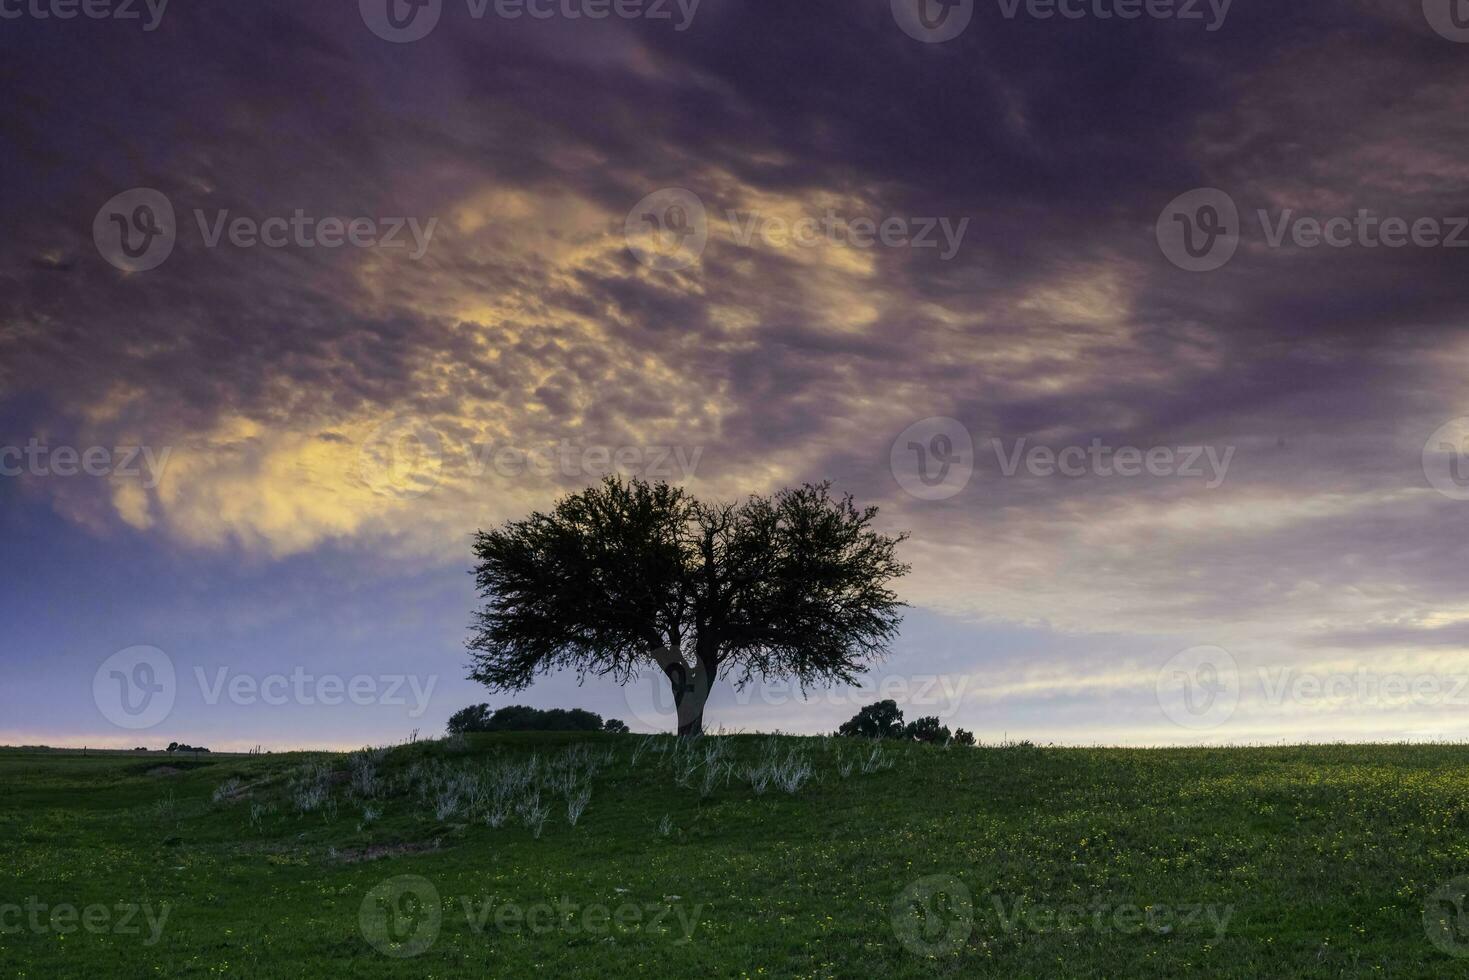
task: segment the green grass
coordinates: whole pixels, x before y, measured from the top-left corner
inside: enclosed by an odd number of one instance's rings
[[[1433,891],[1469,869],[1469,747],[1416,745],[1165,750],[885,747],[889,768],[839,773],[867,744],[835,739],[732,737],[726,760],[739,770],[772,752],[809,757],[815,775],[793,795],[771,786],[762,794],[728,769],[705,797],[702,763],[681,786],[675,739],[541,735],[477,737],[458,748],[439,741],[397,748],[378,764],[380,819],[361,827],[363,803],[346,782],[347,757],[305,754],[187,759],[163,775],[159,756],[0,751],[0,974],[33,978],[194,977],[885,977],[1421,977],[1469,975],[1469,962],[1438,950],[1424,931],[1424,902]],[[481,772],[530,759],[563,761],[570,750],[598,763],[586,812],[573,828],[558,794],[538,840],[517,816],[495,829],[484,822],[491,804],[440,819],[419,792],[431,773]],[[290,784],[311,763],[324,763],[331,804],[297,813]],[[46,918],[57,905],[92,911],[93,928],[62,931]],[[139,907],[131,933],[118,931],[119,905]],[[215,788],[237,778],[244,792],[216,803]]]

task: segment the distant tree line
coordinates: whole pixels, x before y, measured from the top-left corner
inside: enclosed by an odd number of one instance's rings
[[[192,746],[184,743],[174,742],[170,742],[166,750],[169,753],[181,752],[200,753],[210,753],[209,748]]]
[[[838,736],[917,741],[929,743],[946,743],[952,740],[957,745],[972,746],[976,741],[973,734],[961,728],[952,732],[935,716],[922,717],[905,725],[903,719],[903,713],[894,700],[884,700],[864,707],[850,720],[840,726]]]
[[[619,734],[629,732],[628,726],[619,719],[603,719],[599,714],[581,709],[542,709],[515,705],[502,707],[491,712],[489,704],[477,704],[462,709],[450,717],[448,724],[449,734],[485,732],[538,731],[605,732]]]

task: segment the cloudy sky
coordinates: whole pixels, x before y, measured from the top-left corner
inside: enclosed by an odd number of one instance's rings
[[[350,0],[159,5],[0,1],[0,215],[0,662],[0,743],[346,746],[436,734],[459,706],[507,701],[465,680],[471,534],[615,472],[670,479],[722,499],[828,478],[910,534],[904,632],[865,690],[723,689],[710,702],[713,725],[826,732],[880,693],[991,740],[1140,744],[1469,737],[1468,463],[1469,405],[1469,21],[1446,0],[1085,0],[643,0]],[[556,674],[516,698],[523,703],[586,707],[650,731],[673,727],[653,688]]]

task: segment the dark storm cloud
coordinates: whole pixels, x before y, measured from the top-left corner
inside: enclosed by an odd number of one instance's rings
[[[932,586],[971,613],[1033,618],[1034,610],[1002,596],[1043,587],[1107,600],[1057,603],[1121,628],[1339,609],[1321,595],[1366,590],[1371,615],[1391,615],[1404,592],[1450,601],[1462,576],[1439,529],[1454,502],[1402,497],[1426,490],[1416,450],[1461,405],[1453,369],[1467,312],[1460,251],[1269,248],[1254,211],[1417,216],[1469,214],[1469,171],[1461,164],[1469,54],[1391,4],[1235,2],[1219,31],[1180,21],[1012,20],[984,2],[964,35],[944,45],[920,44],[897,28],[887,2],[704,2],[687,32],[654,22],[474,22],[453,2],[433,36],[409,46],[379,42],[348,3],[176,6],[150,35],[91,24],[18,22],[5,32],[5,238],[0,247],[0,380],[17,438],[48,424],[201,433],[229,416],[351,441],[335,427],[371,414],[424,414],[458,441],[482,436],[483,404],[505,407],[495,423],[520,438],[634,443],[648,426],[685,427],[709,452],[704,473],[724,486],[829,476],[889,509],[924,542],[971,548],[963,560],[928,563]],[[955,258],[903,247],[811,255],[732,242],[726,213],[766,201],[819,214],[827,197],[862,214],[970,220]],[[1219,493],[1181,482],[1000,478],[988,438],[1044,444],[1233,445],[1239,453]],[[440,231],[422,261],[344,250],[204,248],[193,209],[216,213],[439,217]],[[907,423],[934,414],[959,418],[980,440],[976,489],[940,506],[905,499],[888,470],[888,447]],[[622,218],[643,195],[669,185],[698,193],[717,229],[698,267],[676,276],[649,274],[620,243]],[[141,184],[165,191],[180,215],[180,244],[161,270],[125,277],[101,260],[91,241],[91,217],[113,193]],[[1226,189],[1245,216],[1245,240],[1232,263],[1212,274],[1183,273],[1159,252],[1153,225],[1171,198],[1202,185]],[[982,573],[995,548],[1033,563],[991,582]]]

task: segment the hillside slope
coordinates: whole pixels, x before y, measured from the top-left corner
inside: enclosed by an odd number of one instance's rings
[[[1340,746],[1198,750],[971,749],[757,736],[700,739],[544,735],[479,737],[340,756],[302,754],[181,760],[0,750],[0,959],[8,975],[27,977],[247,976],[252,977],[800,977],[1441,976],[1469,974],[1469,934],[1435,926],[1468,887],[1469,819],[1469,746]]]

